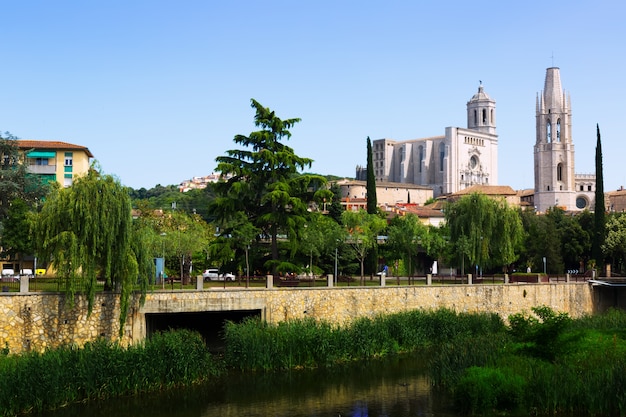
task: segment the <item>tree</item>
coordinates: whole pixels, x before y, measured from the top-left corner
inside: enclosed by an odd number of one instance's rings
[[[482,267],[492,267],[496,265],[507,266],[517,259],[523,238],[523,232],[522,223],[517,210],[510,208],[504,199],[493,199],[479,193],[474,193],[448,205],[445,212],[446,220],[449,226],[451,243],[457,248],[454,252],[468,255],[470,264]]]
[[[328,255],[338,247],[338,242],[345,240],[344,232],[340,225],[331,218],[318,212],[313,212],[303,232],[300,248],[303,254],[309,258],[308,263],[309,267],[308,270],[311,274],[315,274],[314,265],[318,264],[321,257]]]
[[[145,246],[133,232],[130,198],[125,188],[111,176],[104,175],[92,167],[86,176],[77,178],[72,187],[62,189],[57,187],[46,200],[36,220],[34,232],[39,257],[51,261],[59,279],[63,281],[65,290],[70,294],[69,302],[73,303],[75,291],[83,285],[86,289],[88,304],[88,313],[92,311],[97,280],[105,280],[105,287],[120,292],[121,320],[120,332],[122,332],[128,309],[130,295],[135,285],[139,284],[143,300],[153,269],[152,259]]]
[[[17,198],[22,199],[30,208],[48,192],[48,186],[42,183],[34,176],[29,174],[23,156],[21,155],[16,142],[17,138],[8,132],[4,132],[4,136],[0,133],[0,226],[7,217],[10,205],[13,200]]]
[[[597,139],[595,164],[596,176],[595,205],[594,210],[594,224],[592,244],[592,255],[596,262],[596,265],[601,269],[603,268],[604,262],[602,251],[602,246],[604,242],[605,235],[606,221],[603,180],[603,167],[601,141],[599,126],[597,124]]]
[[[252,99],[250,104],[255,110],[255,126],[262,128],[248,136],[236,135],[233,141],[245,148],[227,151],[225,156],[216,158],[218,165],[216,170],[221,173],[222,181],[212,184],[216,197],[211,206],[211,210],[219,222],[226,222],[238,212],[243,212],[253,226],[259,229],[262,236],[270,240],[271,259],[266,265],[272,272],[276,279],[282,261],[279,253],[278,236],[284,236],[292,252],[296,250],[300,235],[307,220],[307,202],[314,200],[314,195],[326,181],[323,177],[315,175],[302,175],[298,172],[312,165],[312,159],[297,156],[292,149],[281,142],[291,137],[290,129],[301,120],[296,118],[283,120],[277,117],[274,112]]]
[[[603,252],[607,254],[607,258],[611,260],[614,270],[623,274],[626,270],[626,214],[622,213],[616,213],[609,216],[606,225],[606,238],[602,247]]]
[[[371,141],[368,135],[367,140],[367,168],[366,166],[367,174],[366,190],[367,194],[367,213],[372,214],[376,214],[378,209],[377,205],[376,182],[374,173],[373,158]]]
[[[364,266],[365,260],[369,251],[376,246],[378,233],[386,227],[386,220],[375,214],[370,214],[363,210],[357,211],[345,211],[342,215],[342,222],[346,230],[347,236],[347,243],[354,249],[356,256],[360,263],[361,274],[360,275],[362,284],[364,279]]]
[[[19,270],[23,269],[21,263],[24,256],[33,254],[33,242],[31,234],[31,228],[30,209],[24,200],[17,198],[12,201],[7,213],[7,217],[3,224],[0,256],[4,257],[15,258],[20,262]]]
[[[388,238],[387,245],[394,250],[400,253],[407,270],[407,274],[412,277],[414,273],[419,249],[423,247],[428,232],[428,228],[420,222],[419,218],[414,214],[410,213],[404,216],[394,218],[388,228]]]

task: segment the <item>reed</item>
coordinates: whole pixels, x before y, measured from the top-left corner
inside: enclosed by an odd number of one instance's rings
[[[126,348],[103,340],[88,344],[81,349],[69,346],[40,353],[31,353],[19,356],[0,356],[0,416],[11,416],[25,412],[35,412],[57,408],[72,402],[98,398],[108,398],[150,391],[166,387],[191,384],[217,374],[219,369],[199,335],[187,330],[157,334],[143,344]]]

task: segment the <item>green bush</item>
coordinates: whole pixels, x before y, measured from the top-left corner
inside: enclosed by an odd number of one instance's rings
[[[491,412],[517,409],[522,405],[526,388],[526,383],[524,379],[507,368],[477,367],[471,367],[466,370],[456,386],[454,398],[457,405],[462,412],[473,414],[483,414]]]

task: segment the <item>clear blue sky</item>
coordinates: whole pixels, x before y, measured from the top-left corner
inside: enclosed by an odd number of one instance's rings
[[[445,126],[466,126],[466,104],[482,81],[486,92],[496,100],[499,141],[499,183],[517,189],[533,187],[533,147],[535,140],[535,97],[543,88],[546,67],[560,66],[563,88],[571,94],[577,173],[595,173],[596,122],[601,126],[606,191],[626,185],[624,132],[626,89],[625,73],[626,7],[622,1],[432,1],[129,1],[21,1],[1,2],[0,130],[28,139],[64,141],[89,147],[105,172],[117,176],[123,184],[136,188],[173,184],[214,171],[216,157],[235,147],[233,136],[254,131],[251,97],[274,110],[280,118],[301,117],[288,144],[301,156],[313,158],[312,172],[354,177],[355,166],[366,164],[366,137],[403,140],[444,134]]]

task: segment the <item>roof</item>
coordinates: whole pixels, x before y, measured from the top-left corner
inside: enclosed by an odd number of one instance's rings
[[[375,182],[376,187],[388,187],[395,188],[412,189],[416,189],[431,190],[432,188],[428,186],[420,185],[409,183],[386,182],[380,181]],[[349,180],[346,179],[342,180],[336,181],[337,185],[341,186],[346,185],[367,186],[367,182],[362,180]]]
[[[89,156],[87,157],[93,158],[93,154],[89,150],[87,147],[82,146],[60,141],[53,141],[31,140],[16,140],[19,149],[23,150],[34,149],[66,150],[78,150],[83,151]]]
[[[450,195],[454,196],[459,195],[466,195],[476,193],[481,193],[486,195],[499,196],[516,196],[518,193],[509,186],[487,185],[476,185],[456,192]]]

